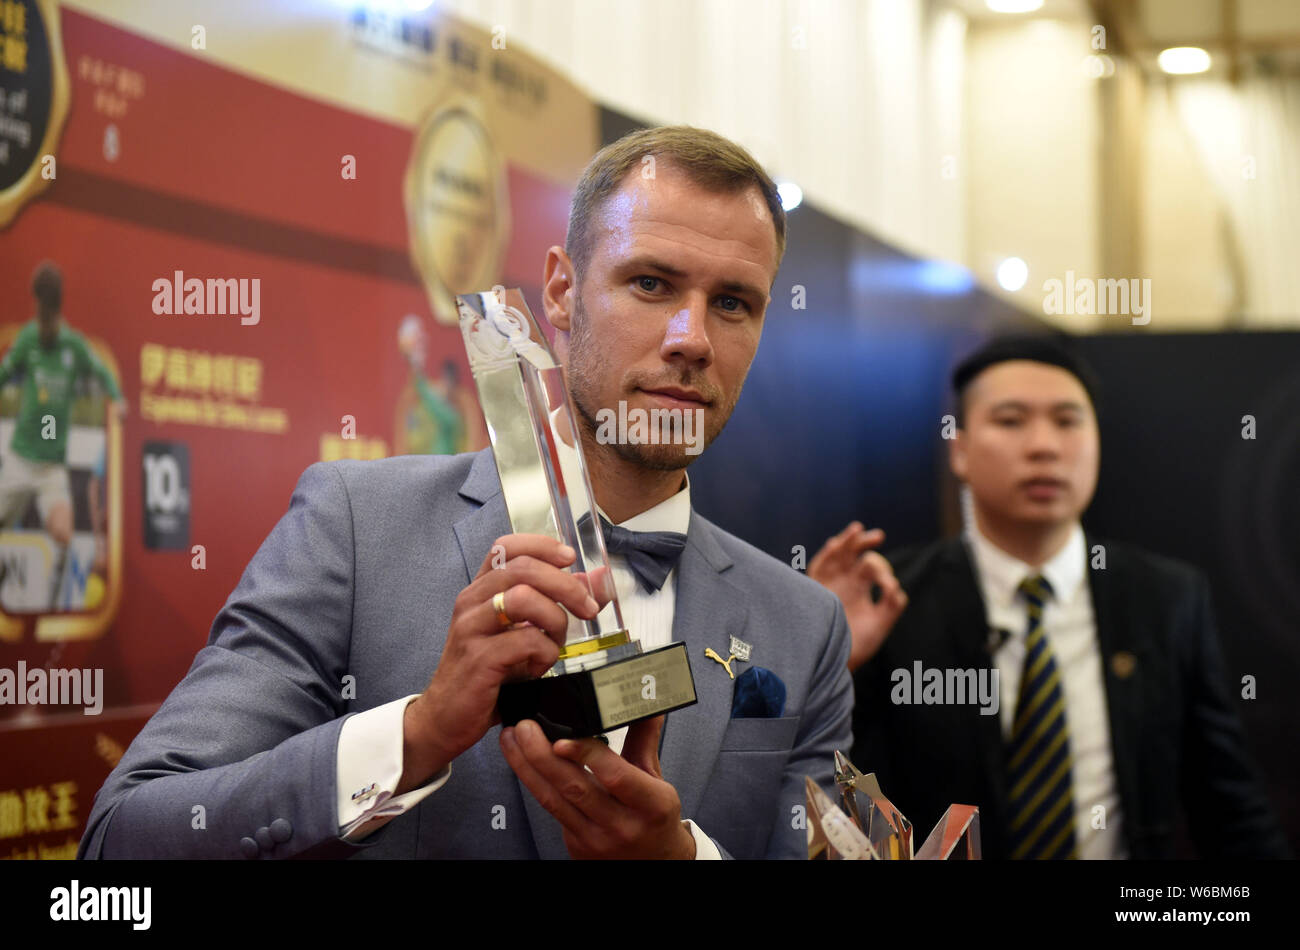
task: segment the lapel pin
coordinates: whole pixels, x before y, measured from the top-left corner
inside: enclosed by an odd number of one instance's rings
[[[733,653],[725,661],[712,647],[706,647],[704,653],[705,657],[714,660],[723,666],[731,679],[735,680],[735,675],[730,666],[731,662],[737,658]]]
[[[735,659],[745,662],[750,660],[752,649],[752,645],[731,635],[729,646],[730,652]]]
[[[1120,651],[1113,654],[1111,661],[1111,668],[1116,677],[1121,679],[1125,679],[1132,675],[1136,666],[1136,659],[1134,655],[1127,651]]]
[[[729,651],[730,655],[724,660],[713,648],[707,646],[704,652],[705,657],[716,661],[727,671],[730,678],[735,680],[735,674],[730,666],[733,661],[748,662],[752,651],[753,646],[733,636],[730,638]]]

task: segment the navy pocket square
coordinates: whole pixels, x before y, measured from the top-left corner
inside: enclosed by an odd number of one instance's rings
[[[779,676],[764,667],[754,666],[746,670],[735,679],[731,718],[779,718],[783,715],[787,689]]]

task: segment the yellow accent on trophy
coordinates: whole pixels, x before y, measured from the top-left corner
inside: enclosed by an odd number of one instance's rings
[[[588,639],[567,644],[560,650],[559,660],[567,659],[606,649],[629,642],[630,636],[626,630],[621,630],[607,635]]]

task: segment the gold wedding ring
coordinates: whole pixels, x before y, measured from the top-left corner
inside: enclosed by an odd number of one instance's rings
[[[499,625],[502,629],[513,626],[514,622],[507,614],[505,608],[505,591],[496,593],[492,599],[492,606],[496,613],[497,620]]]

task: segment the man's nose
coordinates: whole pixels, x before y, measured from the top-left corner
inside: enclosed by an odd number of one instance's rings
[[[661,347],[661,357],[667,362],[676,358],[706,366],[713,362],[713,349],[707,332],[708,304],[707,298],[702,295],[693,295],[683,301],[683,306],[669,317]]]
[[[1030,422],[1026,450],[1030,456],[1058,456],[1061,452],[1061,434],[1057,427],[1051,420],[1041,419]]]

